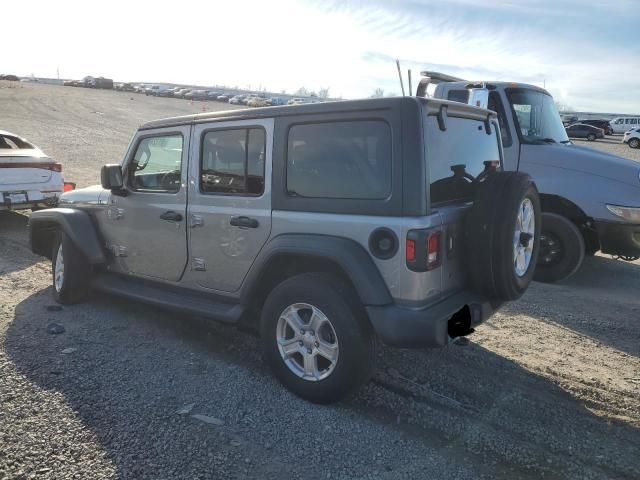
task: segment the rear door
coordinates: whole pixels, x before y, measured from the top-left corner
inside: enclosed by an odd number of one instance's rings
[[[445,131],[439,130],[436,116],[428,116],[426,125],[427,167],[429,187],[430,207],[432,213],[438,213],[441,217],[443,226],[442,241],[444,245],[442,255],[442,290],[444,295],[463,287],[464,273],[462,243],[464,236],[464,220],[468,209],[472,206],[473,192],[473,182],[485,169],[485,161],[502,162],[502,151],[496,122],[491,123],[491,134],[487,135],[484,122],[450,116],[447,120],[447,127]]]
[[[115,261],[113,268],[131,275],[175,282],[181,279],[187,260],[186,216],[187,194],[186,180],[188,160],[190,126],[179,126],[138,133],[133,142],[123,167],[125,183],[124,196],[111,193],[104,223],[103,234],[108,247],[114,255]]]
[[[271,229],[271,172],[273,119],[258,119],[198,125],[194,126],[193,154],[189,174],[189,186],[190,202],[188,211],[189,223],[189,279],[201,287],[224,292],[234,292],[238,290],[257,255],[269,237]]]

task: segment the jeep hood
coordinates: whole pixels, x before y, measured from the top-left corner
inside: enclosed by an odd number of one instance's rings
[[[640,162],[627,159],[591,148],[574,145],[555,144],[542,146],[522,145],[522,163],[530,163],[577,171],[599,176],[634,186],[640,188]],[[520,166],[525,172],[527,167]]]
[[[108,197],[109,192],[98,185],[88,187],[74,190],[62,194],[59,199],[59,206],[72,205],[96,205],[105,204]]]

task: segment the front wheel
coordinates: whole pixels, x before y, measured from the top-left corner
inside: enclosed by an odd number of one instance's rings
[[[630,148],[640,148],[640,139],[634,138],[633,138],[629,140],[628,144]]]
[[[60,232],[56,241],[54,242],[52,254],[52,270],[54,293],[54,297],[57,302],[63,304],[73,304],[78,303],[84,300],[88,294],[88,287],[91,270],[90,265],[83,253],[74,245],[66,234]]]
[[[574,274],[582,264],[585,254],[585,244],[583,236],[575,224],[565,217],[551,213],[542,213],[542,229],[540,241],[540,250],[535,271],[534,280],[549,283],[563,280]]]
[[[595,141],[596,139],[596,135],[594,134],[588,134],[587,136],[587,140],[590,141]]]
[[[354,291],[338,277],[317,273],[306,273],[285,280],[270,293],[263,308],[261,322],[261,333],[264,357],[276,376],[287,388],[300,397],[315,403],[331,403],[342,399],[368,380],[372,372],[375,358],[375,336]]]

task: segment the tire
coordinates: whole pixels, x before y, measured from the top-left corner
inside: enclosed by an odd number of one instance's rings
[[[580,267],[584,259],[586,251],[584,238],[575,224],[565,217],[551,213],[542,213],[542,234],[540,252],[534,278],[537,281],[549,283],[563,280],[574,274]]]
[[[54,299],[59,303],[64,304],[73,304],[82,302],[87,297],[89,288],[91,269],[90,264],[84,256],[70,240],[68,236],[61,231],[53,245],[52,257],[52,275]],[[60,252],[62,253],[62,273],[59,268]]]
[[[640,148],[640,139],[636,138],[633,138],[629,140],[628,144],[630,148]]]
[[[587,140],[590,141],[595,141],[596,139],[596,135],[592,133],[591,133],[587,135]]]
[[[473,290],[483,294],[493,301],[499,302],[516,300],[523,295],[533,278],[539,246],[540,228],[540,202],[538,193],[534,183],[528,175],[520,172],[497,172],[488,175],[477,184],[473,206],[468,214],[466,226],[466,248],[470,285]],[[526,232],[520,227],[524,235],[517,234],[520,215],[524,206],[533,222],[527,222]]]
[[[317,273],[306,273],[289,278],[275,287],[269,295],[263,307],[261,318],[261,335],[264,358],[280,382],[296,395],[311,402],[325,404],[343,399],[369,380],[375,364],[375,336],[357,296],[351,287],[338,278],[327,274]],[[303,369],[305,354],[316,368],[315,377],[307,376]],[[321,344],[331,346],[324,349],[336,356],[333,363],[319,353]],[[313,325],[318,325],[323,315],[326,321],[318,331],[312,331]],[[291,346],[291,355],[281,353],[285,344]],[[291,323],[298,324],[299,331],[293,331]],[[291,320],[285,322],[285,315]],[[296,317],[303,322],[295,322]]]

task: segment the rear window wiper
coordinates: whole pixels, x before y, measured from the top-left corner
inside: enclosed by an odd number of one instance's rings
[[[555,139],[551,138],[544,138],[540,140],[544,142],[547,143],[557,143]]]

